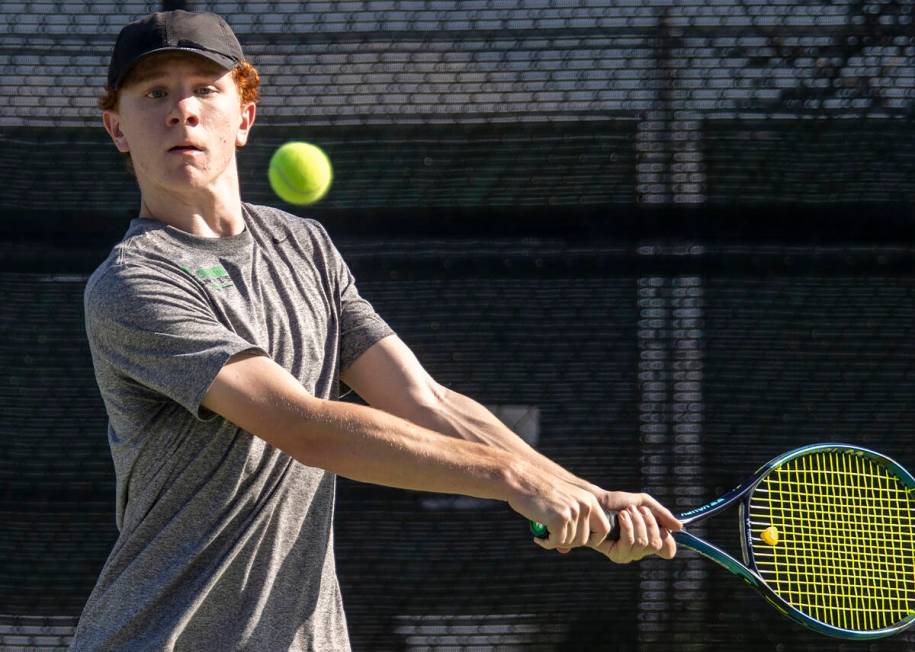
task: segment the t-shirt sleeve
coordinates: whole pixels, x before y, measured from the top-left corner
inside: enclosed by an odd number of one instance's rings
[[[259,346],[247,341],[220,322],[203,294],[192,282],[153,268],[140,265],[115,265],[87,284],[84,299],[86,329],[99,383],[110,402],[108,408],[129,410],[128,403],[138,400],[156,400],[156,395],[173,400],[203,421],[216,415],[199,405],[223,365],[235,354],[250,350],[263,351]]]
[[[340,370],[344,371],[375,343],[395,332],[376,312],[370,302],[364,299],[358,291],[355,278],[350,269],[322,226],[318,223],[311,221],[320,231],[329,261],[331,262],[338,289],[340,302],[340,325],[341,333]]]

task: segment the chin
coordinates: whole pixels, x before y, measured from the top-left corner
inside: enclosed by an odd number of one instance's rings
[[[208,170],[202,170],[193,166],[185,165],[180,168],[169,173],[165,180],[167,185],[175,184],[180,186],[205,188],[210,184],[212,180]]]

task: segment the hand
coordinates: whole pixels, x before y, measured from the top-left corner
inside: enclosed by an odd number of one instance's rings
[[[682,529],[682,525],[669,510],[664,507],[648,494],[621,492],[599,492],[599,502],[606,511],[616,512],[620,528],[620,538],[616,541],[603,541],[596,545],[591,546],[615,562],[623,564],[638,560],[653,554],[668,560],[676,555],[676,543],[670,533]]]
[[[595,547],[604,541],[610,529],[610,522],[594,491],[537,469],[533,474],[519,473],[519,491],[516,497],[509,499],[509,505],[516,511],[529,519],[542,523],[547,527],[549,534],[547,539],[534,538],[535,543],[545,549],[558,549],[566,551],[574,547],[590,546]]]

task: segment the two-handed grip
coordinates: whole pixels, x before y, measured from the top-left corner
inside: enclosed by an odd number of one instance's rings
[[[606,539],[613,541],[619,540],[620,535],[620,529],[617,517],[617,512],[606,512],[611,528]],[[547,527],[543,524],[535,521],[529,521],[532,534],[537,538],[544,539],[548,538],[549,534]]]

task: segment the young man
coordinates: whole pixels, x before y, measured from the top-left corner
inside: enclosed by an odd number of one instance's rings
[[[347,650],[347,631],[334,565],[332,520],[336,474],[382,485],[504,500],[523,517],[546,523],[551,537],[536,543],[549,550],[591,546],[621,564],[652,554],[672,558],[676,547],[668,532],[681,525],[649,495],[603,491],[536,453],[476,402],[440,386],[358,292],[349,270],[319,223],[241,201],[234,151],[246,143],[256,116],[257,76],[228,25],[216,15],[174,11],[151,15],[122,29],[112,55],[102,121],[118,149],[128,155],[142,194],[139,215],[86,285],[86,325],[98,383],[110,419],[108,435],[117,476],[117,523],[120,534],[81,616],[73,650]],[[341,379],[373,407],[334,401]],[[609,523],[604,510],[620,511],[621,539],[605,542]]]

